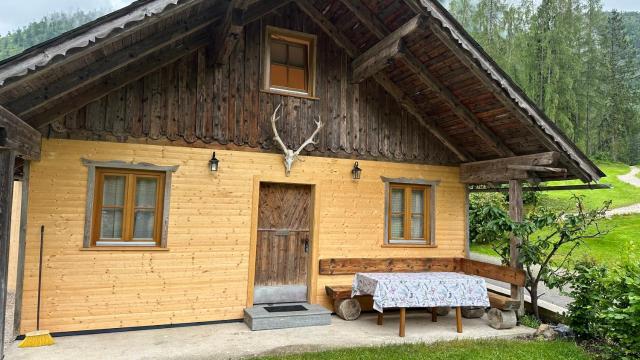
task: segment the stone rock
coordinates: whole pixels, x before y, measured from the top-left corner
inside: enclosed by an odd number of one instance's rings
[[[541,324],[536,331],[534,335],[539,338],[543,338],[547,340],[554,340],[562,338],[569,338],[573,337],[573,333],[571,329],[567,326],[563,324],[555,325]]]
[[[481,318],[485,313],[485,309],[482,307],[462,307],[461,311],[464,318]]]

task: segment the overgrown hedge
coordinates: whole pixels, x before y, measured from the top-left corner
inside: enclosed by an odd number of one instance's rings
[[[636,261],[629,261],[613,268],[587,261],[576,264],[570,283],[572,288],[569,293],[575,300],[569,307],[568,321],[578,337],[587,340],[595,339],[603,346],[604,354],[610,358],[621,359],[640,359],[640,264]]]

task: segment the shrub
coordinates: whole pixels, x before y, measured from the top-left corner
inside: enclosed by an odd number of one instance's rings
[[[509,222],[509,218],[505,201],[503,195],[498,193],[478,193],[470,195],[469,212],[469,221],[470,241],[476,243],[490,243],[508,237],[508,232],[510,229]]]
[[[568,320],[576,335],[584,339],[600,339],[604,345],[604,350],[611,358],[630,359],[640,358],[640,264],[631,261],[611,269],[589,262],[578,263],[570,275],[570,283],[572,288],[569,293],[574,298],[574,302],[569,306]]]

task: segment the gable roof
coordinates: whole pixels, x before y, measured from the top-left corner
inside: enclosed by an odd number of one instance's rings
[[[371,49],[387,37],[402,31],[412,20],[417,22],[416,27],[400,36],[404,52],[373,77],[410,113],[459,156],[462,161],[484,160],[550,151],[561,153],[562,164],[568,168],[571,176],[587,182],[596,181],[604,175],[550,120],[499,67],[465,31],[459,23],[435,0],[381,1],[377,0],[298,0],[294,2],[354,58]],[[251,21],[289,2],[269,0],[249,1],[215,0],[142,0],[0,62],[0,103],[34,126],[41,126],[111,91],[143,76],[154,68],[164,65],[197,48],[210,45],[210,34],[226,24],[225,16],[232,5],[246,8],[244,22]]]

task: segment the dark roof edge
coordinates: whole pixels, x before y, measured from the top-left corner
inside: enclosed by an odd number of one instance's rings
[[[597,181],[606,175],[568,138],[502,69],[466,31],[445,8],[436,1],[428,0],[420,0],[422,7],[434,18],[438,20],[443,27],[447,29],[460,46],[464,50],[473,58],[492,80],[498,82],[500,86],[507,94],[533,121],[534,125],[539,127],[546,134],[563,150],[570,160],[574,161],[584,173],[580,180],[587,182]]]
[[[36,69],[47,65],[60,56],[66,56],[71,50],[87,47],[102,39],[106,39],[119,29],[124,29],[134,23],[138,23],[154,15],[160,14],[169,8],[190,0],[138,0],[128,6],[105,15],[46,41],[31,47],[16,55],[0,61],[0,86],[4,85],[7,79],[23,76]]]

